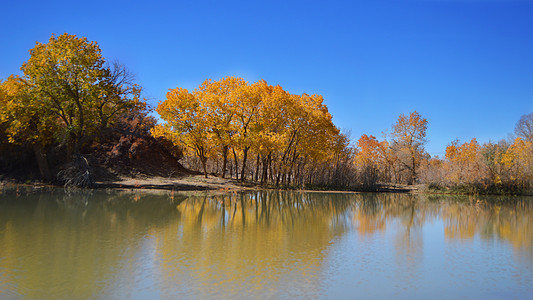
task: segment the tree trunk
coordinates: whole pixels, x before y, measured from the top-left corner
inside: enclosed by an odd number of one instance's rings
[[[42,146],[41,144],[37,143],[33,145],[34,152],[37,160],[37,161],[40,173],[40,174],[45,181],[50,182],[51,182],[53,178],[49,165],[47,157],[46,151]]]
[[[227,163],[228,146],[224,146],[223,149],[223,157],[222,174],[222,178],[225,178]]]
[[[408,185],[413,185],[415,183],[416,177],[416,161],[415,154],[412,154],[412,165],[410,177]]]
[[[277,172],[275,184],[277,187],[279,184],[281,172],[281,166],[279,166]]]
[[[268,158],[270,155],[269,153],[269,156],[263,157],[262,162],[262,174],[261,183],[265,183],[268,179]]]
[[[267,160],[267,169],[266,176],[267,174],[266,181],[267,182],[272,182],[274,181],[269,178],[272,178],[273,171],[272,166],[272,153],[269,153]]]
[[[232,149],[233,151],[235,166],[235,176],[237,180],[239,179],[238,172],[238,166],[237,155],[234,148]]]
[[[202,158],[200,159],[201,161],[204,172],[204,174],[205,178],[208,178],[207,167],[206,168],[207,158]]]
[[[241,172],[241,181],[244,181],[246,176],[245,175],[245,171],[247,159],[247,154],[250,147],[245,147],[243,153],[242,171]]]
[[[257,182],[258,180],[259,167],[260,161],[260,156],[261,155],[257,154],[256,165],[255,177],[254,181]]]

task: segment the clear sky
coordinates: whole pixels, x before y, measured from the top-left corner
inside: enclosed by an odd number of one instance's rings
[[[153,105],[164,98],[168,89],[179,87],[193,89],[207,78],[218,79],[229,75],[242,77],[251,82],[263,79],[274,85],[279,84],[291,93],[322,94],[338,128],[351,129],[354,141],[364,132],[382,139],[382,132],[390,128],[400,114],[416,110],[429,121],[427,151],[433,155],[443,155],[446,145],[456,138],[466,142],[475,136],[480,142],[495,141],[509,136],[520,116],[533,111],[533,0],[404,0],[334,1],[142,1],[72,1],[3,1],[0,22],[0,79],[20,72],[20,67],[28,58],[35,41],[46,42],[52,34],[75,34],[98,42],[107,60],[120,60],[132,70]]]

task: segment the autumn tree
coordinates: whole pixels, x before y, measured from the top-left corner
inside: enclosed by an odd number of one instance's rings
[[[246,177],[245,173],[248,156],[248,153],[253,144],[257,130],[257,117],[261,108],[262,102],[262,95],[267,84],[263,79],[251,85],[247,85],[240,89],[234,99],[235,101],[233,108],[234,108],[234,123],[236,131],[236,146],[239,147],[243,154],[241,174],[240,178],[244,181]]]
[[[30,58],[21,68],[35,98],[47,109],[47,113],[52,115],[62,123],[61,142],[66,143],[74,149],[78,153],[84,141],[112,122],[113,118],[121,113],[138,105],[143,105],[140,101],[140,88],[133,83],[130,75],[124,67],[117,63],[107,66],[101,54],[101,50],[96,42],[90,42],[85,38],[80,38],[66,33],[57,37],[53,35],[47,44],[37,43],[35,47],[30,50]]]
[[[305,94],[299,95],[290,95],[289,100],[284,108],[286,116],[286,124],[283,132],[281,136],[279,167],[278,175],[276,179],[276,183],[292,174],[296,161],[301,159],[309,163],[311,167],[317,167],[321,161],[327,159],[329,155],[336,138],[340,132],[334,125],[331,118],[332,118],[323,102],[322,96],[318,95],[309,95]]]
[[[209,124],[208,111],[203,103],[196,97],[194,93],[190,93],[187,89],[178,88],[168,91],[166,100],[159,103],[156,109],[160,116],[166,123],[155,126],[151,132],[154,137],[163,137],[171,141],[176,145],[184,145],[200,159],[205,178],[207,178],[207,161],[212,154],[214,146],[212,140],[212,136],[209,131]]]
[[[525,187],[533,181],[533,143],[530,141],[518,137],[509,147],[506,152],[502,155],[501,160],[502,163],[505,167],[507,176],[503,179],[508,181],[509,184],[517,186]]]
[[[2,90],[3,98],[0,111],[0,120],[3,124],[9,142],[15,144],[27,144],[32,145],[39,167],[40,172],[42,177],[50,182],[53,178],[47,158],[46,147],[50,145],[54,142],[54,135],[60,131],[60,127],[54,116],[48,113],[46,107],[36,99],[31,87],[24,78],[16,76],[10,76],[7,80],[3,82],[0,88]]]
[[[363,134],[357,142],[357,147],[356,162],[360,169],[360,175],[364,188],[373,188],[385,171],[387,167],[387,157],[388,143],[385,141],[379,142],[375,136]]]
[[[260,91],[261,99],[261,108],[258,112],[255,127],[254,142],[252,146],[258,158],[256,161],[256,177],[259,177],[259,166],[261,163],[262,169],[260,179],[261,182],[266,182],[274,170],[272,166],[276,156],[281,152],[286,135],[287,124],[289,116],[287,107],[290,105],[291,95],[278,85],[274,86],[268,85],[265,81],[261,81],[257,86]]]
[[[8,123],[7,128],[10,142],[23,144],[28,143],[33,145],[42,176],[51,181],[52,176],[47,163],[47,146],[57,143],[60,148],[66,146],[67,160],[71,159],[73,153],[79,154],[83,145],[96,136],[106,127],[115,122],[121,114],[133,109],[145,110],[145,103],[140,100],[141,88],[134,84],[132,78],[124,67],[118,64],[107,65],[97,43],[65,33],[59,36],[52,35],[47,43],[38,43],[30,51],[30,59],[22,65],[23,76],[19,77],[11,76],[3,85],[9,96],[5,105],[9,108],[2,112],[2,119]]]
[[[414,111],[407,116],[402,114],[398,118],[397,122],[393,125],[391,135],[392,141],[391,146],[397,156],[402,167],[408,170],[409,175],[407,181],[408,184],[412,184],[416,181],[418,168],[425,156],[425,151],[424,147],[426,140],[427,120],[421,116],[418,112]]]
[[[54,117],[46,112],[46,108],[37,101],[25,79],[17,76],[12,76],[0,84],[0,121],[7,137],[9,143],[22,145],[27,144],[31,145],[38,163],[41,175],[44,179],[49,180],[53,179],[45,150],[47,146],[53,143],[54,139],[54,134],[59,131],[59,127]]]
[[[207,130],[211,132],[216,143],[219,147],[223,162],[222,165],[222,178],[224,178],[226,173],[227,168],[228,154],[231,147],[235,145],[235,140],[238,134],[237,118],[243,117],[239,112],[239,108],[242,104],[243,98],[247,96],[244,91],[247,87],[247,82],[243,79],[229,76],[217,81],[206,80],[195,93],[198,101],[202,102],[207,111]]]
[[[323,163],[341,160],[349,143],[335,126],[321,96],[304,94],[296,95],[286,92],[279,86],[271,86],[263,80],[250,84],[241,78],[226,77],[217,81],[208,80],[192,92],[179,88],[169,91],[166,101],[160,102],[156,110],[166,123],[157,126],[151,131],[154,136],[164,136],[178,144],[185,145],[192,150],[202,163],[203,172],[207,175],[208,161],[215,162],[217,171],[220,157],[222,158],[222,176],[225,176],[228,151],[233,150],[235,178],[245,181],[250,173],[253,179],[276,184],[289,184],[294,181],[304,184],[303,178],[307,176],[307,182],[329,178],[339,177],[332,168],[324,167]],[[250,156],[256,159],[250,161]]]
[[[502,162],[503,160],[503,156],[506,152],[510,145],[507,141],[502,140],[497,143],[490,142],[483,144],[481,151],[483,163],[486,168],[487,168],[491,183],[493,184],[500,185],[502,182],[502,177],[506,177],[506,168]]]
[[[446,154],[445,156],[448,162],[449,173],[448,174],[448,180],[455,184],[472,184],[482,182],[485,178],[485,172],[481,154],[481,147],[474,137],[470,142],[459,145],[458,141],[452,142],[446,149]]]
[[[385,164],[384,161],[386,160],[385,156],[385,152],[389,144],[385,141],[379,142],[375,136],[363,134],[357,142],[358,151],[357,155],[357,159],[359,163],[367,165],[373,165],[377,167]]]

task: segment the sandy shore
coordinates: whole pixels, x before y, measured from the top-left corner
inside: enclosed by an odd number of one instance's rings
[[[134,178],[122,177],[119,181],[105,182],[97,182],[97,188],[151,189],[165,190],[184,191],[240,191],[264,189],[266,188],[258,184],[248,182],[244,183],[234,179],[224,179],[210,175],[207,179],[202,175],[191,175],[178,178],[150,177],[138,177]],[[407,185],[391,184],[380,187],[380,192],[411,193],[419,193],[425,189],[420,185],[409,186]],[[352,191],[320,190],[310,190],[300,189],[300,191],[317,192],[325,192],[330,193],[334,192],[343,193],[359,193]]]
[[[134,177],[136,178],[123,177],[115,181],[108,181],[96,182],[96,188],[113,188],[136,189],[155,189],[164,190],[187,191],[200,191],[204,190],[209,191],[234,191],[255,190],[262,187],[253,184],[243,183],[233,179],[223,179],[218,177],[210,176],[206,179],[203,175],[191,175],[178,178],[152,177]]]
[[[116,189],[164,191],[199,191],[222,192],[233,192],[266,189],[270,188],[255,183],[249,182],[244,183],[237,180],[210,176],[206,178],[202,175],[187,175],[182,177],[160,177],[156,176],[150,177],[146,176],[128,177],[121,177],[118,179],[110,181],[96,181],[94,188],[101,189]],[[383,186],[378,190],[381,192],[406,193],[419,193],[424,191],[423,185],[413,186],[389,184]],[[29,186],[36,188],[41,187],[55,187],[50,185],[38,182],[24,183],[24,184],[7,181],[0,181],[0,187]],[[325,190],[313,190],[299,189],[299,191],[330,193],[360,193],[353,191]]]

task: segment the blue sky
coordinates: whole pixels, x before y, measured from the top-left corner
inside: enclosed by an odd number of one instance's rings
[[[108,1],[6,1],[2,6],[0,41],[0,78],[21,73],[19,69],[36,41],[46,42],[52,33],[76,34],[98,42],[107,60],[117,59],[127,65],[137,76],[152,104],[164,99],[167,91],[178,86],[193,89],[207,78],[217,79],[229,75],[242,77],[251,82],[264,79],[271,84],[279,84],[292,93],[322,94],[338,128],[351,129],[353,140],[365,133],[382,138],[382,132],[390,128],[400,114],[416,110],[429,121],[427,151],[433,155],[443,155],[446,145],[456,138],[466,142],[475,136],[480,142],[495,141],[509,136],[520,116],[533,111],[533,0],[417,0],[323,1]]]

